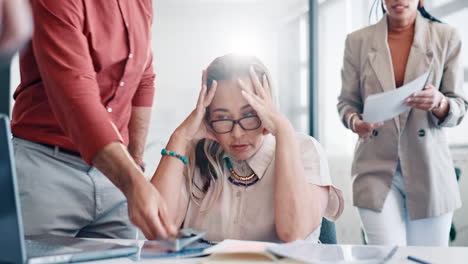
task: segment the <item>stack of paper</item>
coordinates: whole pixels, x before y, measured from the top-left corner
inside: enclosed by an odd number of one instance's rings
[[[274,243],[253,241],[231,240],[224,240],[224,241],[212,247],[205,250],[205,254],[211,254],[210,258],[203,259],[200,263],[207,264],[219,264],[250,263],[254,263],[258,264],[263,263],[277,263],[294,264],[301,263],[291,259],[279,259],[272,253],[268,252],[268,248],[274,246],[279,245]]]

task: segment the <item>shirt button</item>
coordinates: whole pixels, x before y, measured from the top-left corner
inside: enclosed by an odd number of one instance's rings
[[[133,53],[130,53],[128,56],[128,58],[133,58]]]
[[[123,87],[125,84],[123,81],[122,82],[121,81],[119,85]]]
[[[107,110],[110,114],[111,113],[113,109],[110,107],[108,107]]]
[[[128,22],[127,24],[126,22],[125,25],[128,29],[129,25]]]

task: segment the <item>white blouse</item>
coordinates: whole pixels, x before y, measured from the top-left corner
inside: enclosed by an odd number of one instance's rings
[[[259,150],[252,157],[245,161],[237,161],[231,157],[234,170],[242,175],[248,175],[253,171],[259,178],[258,182],[248,187],[233,185],[228,179],[230,172],[223,162],[224,174],[217,179],[223,183],[218,185],[212,182],[206,194],[194,187],[191,188],[194,195],[189,195],[187,186],[189,181],[186,175],[182,192],[182,196],[189,201],[183,227],[206,231],[207,235],[206,239],[210,241],[221,241],[225,239],[234,239],[264,241],[280,242],[275,227],[275,206],[274,202],[275,166],[275,137],[271,135],[266,135],[263,143]],[[301,134],[297,134],[297,138],[301,151],[302,161],[309,183],[321,186],[329,186],[329,200],[325,213],[325,217],[330,220],[336,220],[342,213],[344,206],[343,196],[341,191],[333,186],[330,178],[326,154],[320,145],[314,138]],[[196,168],[193,175],[195,184],[202,186],[199,169]],[[313,233],[309,235],[308,240],[317,241],[320,233],[320,225]],[[202,198],[196,200],[193,196]]]

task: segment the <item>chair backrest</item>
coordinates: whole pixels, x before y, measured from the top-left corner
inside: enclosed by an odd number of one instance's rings
[[[324,244],[337,244],[336,232],[335,223],[330,221],[325,218],[322,219],[321,232],[319,238],[320,242]]]

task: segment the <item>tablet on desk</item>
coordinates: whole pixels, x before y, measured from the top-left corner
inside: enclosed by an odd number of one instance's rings
[[[159,245],[163,246],[162,247],[172,251],[179,251],[181,250],[192,243],[193,243],[202,238],[206,235],[206,232],[198,231],[193,229],[187,228],[179,230],[179,231],[176,238],[173,238],[161,240],[157,241]]]
[[[176,239],[153,240],[145,241],[140,254],[140,258],[177,258],[194,257],[198,256],[207,255],[203,251],[208,247],[212,245],[205,242],[200,241],[206,234],[206,232],[199,231],[191,229],[181,229],[178,234]]]

